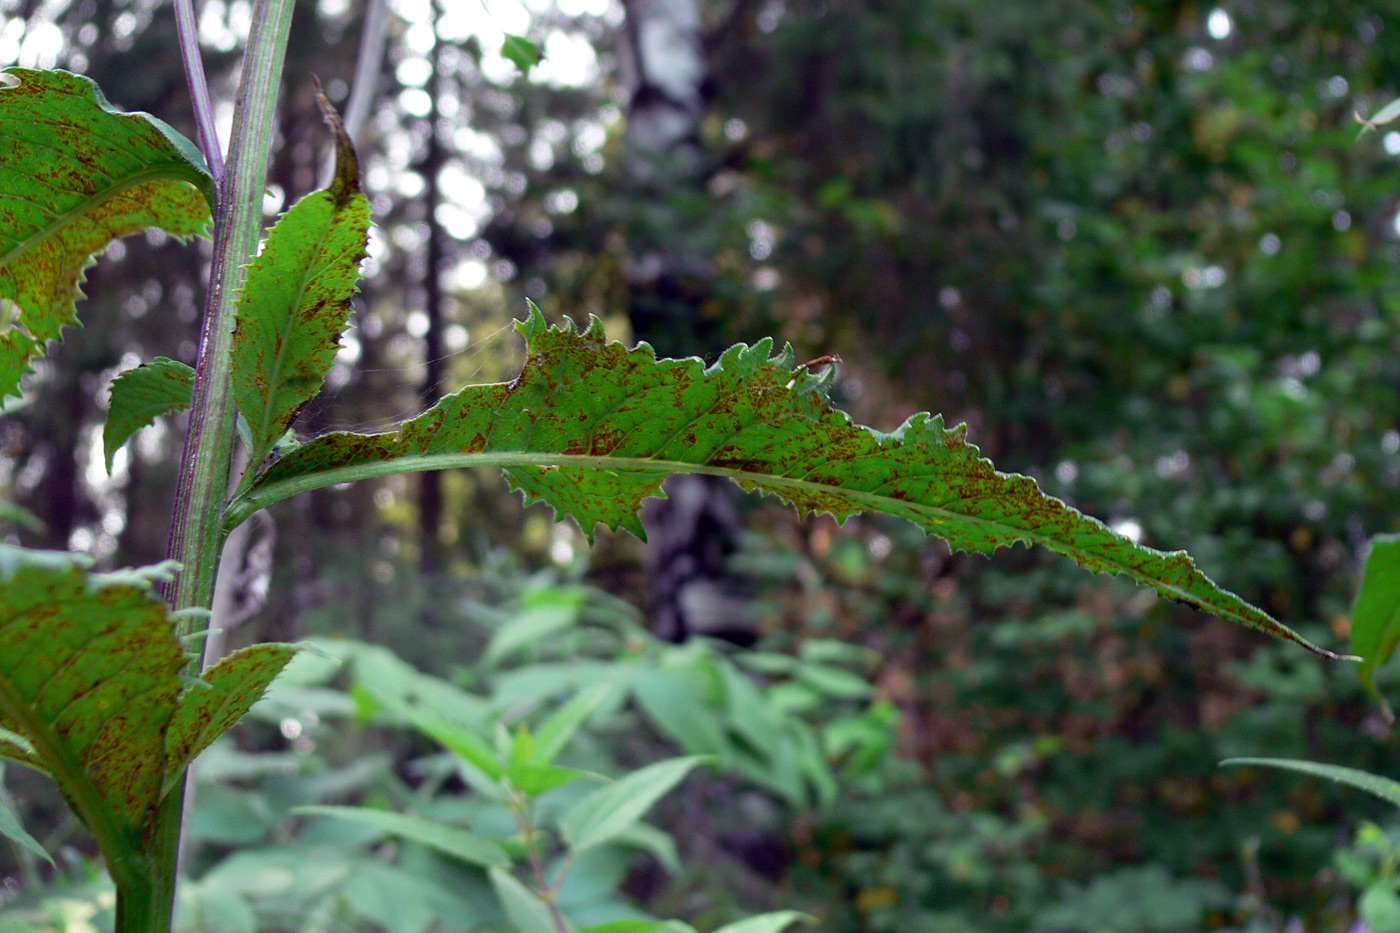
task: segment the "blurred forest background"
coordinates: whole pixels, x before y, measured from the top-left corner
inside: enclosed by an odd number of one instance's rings
[[[917,410],[940,411],[997,463],[1158,549],[1187,548],[1212,577],[1320,644],[1341,647],[1367,536],[1397,529],[1400,492],[1400,131],[1359,135],[1356,119],[1400,94],[1400,18],[1353,3],[886,0],[389,0],[374,100],[357,144],[376,222],[353,326],[323,396],[301,413],[298,431],[384,430],[464,382],[510,379],[523,351],[509,324],[533,298],[551,318],[601,316],[614,337],[713,359],[727,343],[773,335],[807,358],[839,353],[838,402],[886,431]],[[722,549],[760,643],[751,657],[705,640],[653,639],[644,545],[626,535],[585,536],[540,507],[525,509],[494,473],[451,472],[333,488],[280,505],[250,548],[235,642],[321,638],[355,660],[351,676],[302,668],[204,763],[184,929],[497,930],[501,921],[479,876],[429,853],[288,813],[299,802],[367,802],[486,826],[494,817],[417,738],[371,709],[357,683],[451,682],[506,718],[626,670],[630,692],[594,716],[576,758],[604,771],[683,751],[713,752],[718,763],[663,802],[653,831],[577,867],[570,910],[595,922],[639,908],[706,924],[777,906],[811,910],[823,931],[1400,931],[1400,822],[1362,795],[1288,774],[1216,766],[1230,755],[1302,757],[1395,775],[1395,736],[1357,685],[1356,672],[1023,548],[971,559],[895,521],[800,518],[767,501],[740,503],[743,533]],[[106,472],[100,436],[107,384],[118,371],[158,355],[193,361],[206,248],[147,238],[116,244],[89,273],[83,323],[29,381],[27,402],[0,419],[0,487],[44,522],[6,531],[25,544],[92,551],[107,566],[162,559],[182,425],[145,429]],[[151,111],[193,136],[170,4],[153,0],[0,0],[0,61],[88,73],[120,108]],[[363,0],[317,0],[297,7],[267,201],[268,219],[320,183],[329,145],[312,100],[312,74],[342,106],[351,92],[369,10]],[[0,851],[0,912],[44,930],[101,927],[104,884],[88,841],[44,779],[14,766],[6,793],[58,864]],[[250,14],[248,0],[201,0],[200,30],[225,121]],[[526,77],[499,53],[503,30],[539,41],[545,60]]]

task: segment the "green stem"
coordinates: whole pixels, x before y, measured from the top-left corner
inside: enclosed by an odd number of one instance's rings
[[[268,157],[274,135],[275,108],[295,0],[256,0],[243,66],[228,160],[220,185],[214,232],[214,255],[187,437],[177,488],[169,555],[182,565],[167,594],[173,610],[210,606],[223,536],[222,524],[233,444],[235,411],[230,385],[232,336],[235,304],[244,282],[246,264],[255,257],[262,229],[262,207]],[[178,871],[184,782],[163,799],[147,826],[145,855],[152,883],[133,890],[119,890],[116,933],[169,933]],[[177,635],[191,635],[199,623],[188,617],[177,626]]]

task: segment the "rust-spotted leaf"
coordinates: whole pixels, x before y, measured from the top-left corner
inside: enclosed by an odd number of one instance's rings
[[[185,692],[167,734],[165,780],[167,790],[180,779],[189,763],[215,739],[236,724],[253,704],[261,698],[269,685],[297,652],[295,646],[273,643],[262,643],[245,648],[227,656],[202,676],[208,688],[192,688]]]
[[[116,112],[90,79],[66,72],[11,68],[4,72],[19,84],[0,88],[0,399],[14,394],[32,359],[44,355],[46,341],[59,338],[63,328],[76,322],[76,304],[85,267],[113,240],[155,226],[181,238],[203,231],[210,216],[215,187],[202,157],[188,139],[149,114]]]
[[[34,551],[0,545],[0,726],[22,737],[32,749],[32,756],[52,776],[66,800],[96,836],[111,866],[126,864],[123,852],[139,845],[148,811],[158,802],[164,774],[166,734],[182,687],[181,670],[189,659],[174,636],[165,604],[152,593],[152,585],[168,575],[170,566],[108,574],[90,573],[79,555]]]
[[[237,308],[233,350],[232,385],[236,401],[249,426],[252,440],[251,463],[260,462],[286,431],[299,408],[319,391],[339,346],[339,336],[347,321],[350,299],[357,286],[360,262],[365,253],[370,216],[369,202],[359,188],[357,161],[351,142],[334,110],[318,89],[317,98],[336,139],[336,171],[330,187],[304,197],[278,220],[258,258],[250,265]]]
[[[153,362],[123,372],[112,382],[103,439],[105,461],[110,472],[116,451],[140,428],[151,425],[157,417],[187,408],[190,403],[194,377],[194,370],[186,364],[158,356]]]
[[[966,426],[945,429],[941,416],[918,413],[890,434],[856,424],[828,401],[829,371],[794,363],[791,347],[771,356],[771,341],[731,347],[708,369],[700,359],[659,360],[646,343],[630,350],[607,340],[596,319],[586,331],[548,326],[534,307],[519,329],[527,336],[528,354],[522,373],[510,384],[470,386],[389,434],[366,436],[336,432],[310,441],[269,466],[229,510],[233,524],[259,507],[305,490],[369,476],[471,465],[501,465],[516,487],[572,516],[590,533],[597,523],[642,532],[636,515],[643,497],[661,494],[661,481],[672,472],[695,472],[730,477],[748,489],[778,495],[804,512],[827,512],[840,519],[867,509],[910,519],[955,547],[986,554],[1011,543],[1040,544],[1096,571],[1127,575],[1161,594],[1332,656],[1207,578],[1184,552],[1162,552],[1139,545],[1041,491],[1028,477],[998,472],[966,439]]]

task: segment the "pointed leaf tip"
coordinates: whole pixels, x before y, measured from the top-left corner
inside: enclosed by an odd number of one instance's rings
[[[339,338],[348,320],[351,298],[358,286],[360,260],[364,259],[370,220],[370,203],[359,187],[357,164],[351,142],[329,101],[321,94],[317,97],[337,142],[337,170],[329,188],[307,195],[275,223],[259,256],[249,266],[244,287],[238,298],[232,357],[232,390],[251,437],[250,462],[260,463],[284,435],[301,407],[318,393],[340,347]]]

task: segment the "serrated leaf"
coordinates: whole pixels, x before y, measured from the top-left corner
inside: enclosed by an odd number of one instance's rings
[[[490,868],[489,875],[492,886],[509,920],[518,933],[559,933],[547,905],[510,873],[500,868]]]
[[[682,780],[694,767],[707,760],[707,756],[691,756],[666,760],[637,770],[583,798],[560,819],[560,828],[565,840],[575,853],[611,841],[639,821],[651,807]]]
[[[179,673],[188,659],[172,633],[165,604],[150,592],[154,582],[169,574],[169,565],[113,574],[90,574],[80,556],[0,546],[0,725],[26,738],[70,805],[94,833],[115,876],[140,844],[146,814],[158,802],[164,770],[166,733],[183,683]]]
[[[1373,537],[1363,573],[1362,581],[1352,613],[1351,651],[1361,657],[1359,673],[1363,686],[1379,700],[1388,719],[1394,719],[1389,706],[1380,695],[1374,683],[1374,675],[1377,668],[1388,661],[1400,640],[1400,535],[1378,535]]]
[[[418,843],[469,863],[485,867],[509,868],[510,858],[499,844],[464,830],[438,822],[395,812],[358,807],[336,806],[304,806],[295,808],[292,812],[307,816],[322,816],[351,821],[369,826],[386,834],[397,836]]]
[[[532,68],[541,62],[542,56],[539,45],[525,37],[515,34],[506,33],[503,38],[501,54],[516,65],[527,78]]]
[[[75,305],[85,268],[112,240],[156,226],[181,239],[204,230],[214,202],[214,182],[194,145],[170,126],[146,113],[118,113],[90,79],[62,71],[9,68],[4,73],[20,80],[18,86],[0,88],[0,329],[0,399],[14,394],[32,359],[44,355],[46,341],[59,338],[63,327],[76,323]]]
[[[533,305],[530,318],[516,326],[527,338],[528,357],[522,373],[511,383],[467,387],[389,434],[329,434],[310,441],[269,466],[229,510],[230,527],[255,510],[299,492],[357,478],[450,467],[496,464],[530,500],[544,500],[591,532],[598,523],[643,534],[637,513],[643,497],[661,495],[661,481],[672,472],[696,472],[730,477],[747,489],[778,495],[804,512],[826,512],[841,520],[861,510],[877,510],[909,519],[958,548],[985,554],[1015,543],[1043,545],[1094,571],[1127,575],[1163,595],[1336,658],[1207,578],[1184,551],[1164,552],[1142,546],[1041,491],[1032,478],[998,472],[966,439],[966,425],[945,430],[941,416],[918,413],[889,434],[855,424],[826,398],[831,374],[795,364],[790,346],[770,357],[771,341],[731,347],[708,369],[700,359],[659,360],[645,342],[630,350],[607,340],[598,320],[581,334],[571,325],[549,327]]]
[[[181,778],[186,767],[211,743],[238,722],[253,704],[261,699],[268,686],[298,651],[294,645],[263,643],[244,648],[225,657],[202,676],[210,689],[188,689],[181,698],[179,708],[171,722],[166,737],[165,791]]]
[[[1350,768],[1301,760],[1262,758],[1235,758],[1222,761],[1221,766],[1258,766],[1282,769],[1324,778],[1358,788],[1400,808],[1400,782]]]
[[[331,106],[317,93],[336,140],[336,172],[329,188],[305,196],[277,221],[257,259],[249,265],[245,284],[238,300],[232,354],[232,387],[239,409],[246,418],[252,437],[251,463],[259,463],[286,431],[298,410],[318,392],[333,362],[349,312],[349,300],[357,288],[360,261],[364,259],[370,218],[369,202],[359,188],[357,160],[350,140]]]
[[[187,408],[190,403],[193,388],[194,370],[186,364],[158,356],[153,362],[125,371],[116,377],[110,387],[110,398],[103,439],[105,460],[109,473],[117,450],[139,429],[153,424],[157,417]]]

